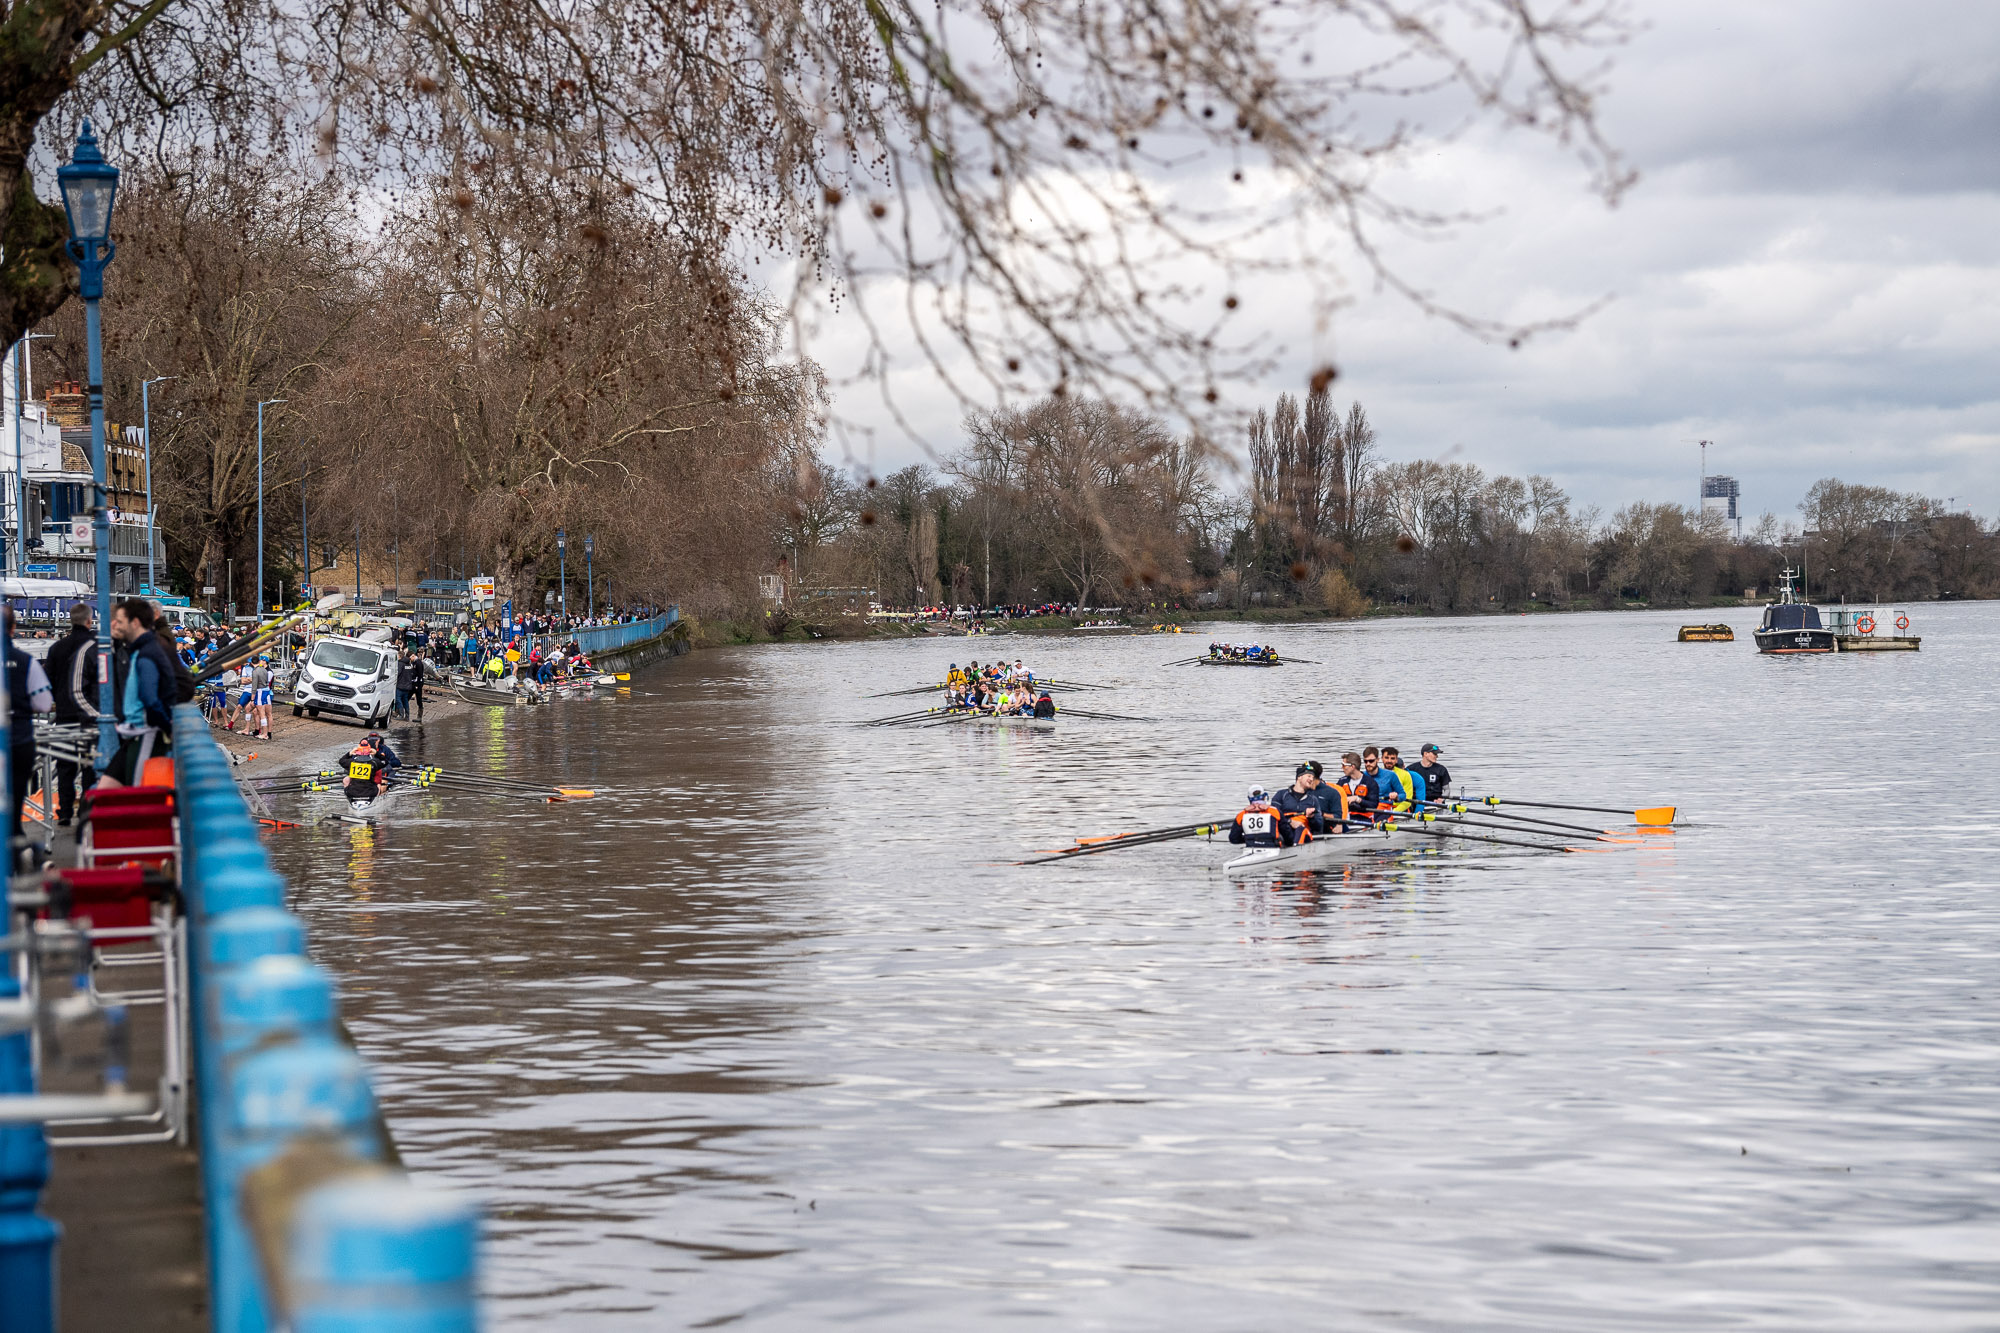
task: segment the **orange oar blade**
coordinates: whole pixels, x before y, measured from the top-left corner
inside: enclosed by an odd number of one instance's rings
[[[1673,824],[1677,813],[1677,807],[1654,807],[1635,811],[1636,822],[1643,825],[1664,826]]]
[[[596,793],[591,789],[557,788],[557,792],[560,796],[575,798],[587,798],[594,797]]]
[[[1094,845],[1121,840],[1132,835],[1127,832],[1115,835],[1104,835],[1077,839],[1076,846],[1082,846]]]

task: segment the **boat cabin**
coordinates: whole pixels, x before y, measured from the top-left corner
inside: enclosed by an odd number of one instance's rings
[[[1766,605],[1759,632],[1817,631],[1824,628],[1817,607],[1809,604],[1793,602],[1779,602]]]

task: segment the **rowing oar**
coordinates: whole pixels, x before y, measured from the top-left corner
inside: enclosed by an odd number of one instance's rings
[[[1050,679],[1037,679],[1035,683],[1036,687],[1061,690],[1108,690],[1115,687],[1097,683],[1063,681]]]
[[[1136,838],[1177,833],[1188,826],[1177,825],[1154,829],[1142,830],[1125,833],[1075,838],[1075,847],[1067,850]]]
[[[266,626],[260,626],[213,653],[202,669],[194,675],[197,683],[206,681],[270,644],[281,633],[290,628],[302,617],[315,613],[324,613],[345,603],[345,592],[334,592],[323,597],[311,608],[300,608]]]
[[[975,718],[990,717],[995,715],[976,709],[954,711],[942,720],[928,721],[921,724],[918,729],[952,725]]]
[[[1170,666],[1175,665],[1196,664],[1206,659],[1203,655],[1186,659],[1182,659],[1164,664],[1163,665]]]
[[[1636,823],[1652,826],[1666,826],[1674,824],[1677,814],[1677,807],[1655,807],[1632,809],[1593,807],[1511,799],[1497,796],[1470,798],[1477,803],[1496,807],[1503,804],[1535,808],[1603,813],[1628,816]]]
[[[922,687],[886,692],[865,696],[867,698],[888,698],[931,693],[948,687],[941,685],[928,685]]]
[[[882,726],[908,722],[921,719],[946,711],[944,705],[887,717],[862,721],[854,724],[860,726]]]
[[[495,798],[529,800],[544,803],[562,803],[568,798],[546,791],[527,791],[493,787],[433,776],[415,778],[407,785],[426,790],[451,791],[472,795],[482,795]],[[310,790],[330,790],[332,787],[315,787]]]
[[[1153,844],[1191,836],[1200,836],[1223,831],[1230,827],[1229,822],[1217,820],[1209,823],[1181,826],[1144,835],[1132,835],[1111,841],[1069,849],[1063,852],[1014,863],[1023,866],[1050,863],[1137,846]]]
[[[1513,814],[1495,808],[1470,806],[1458,801],[1442,802],[1425,802],[1441,811],[1460,814],[1474,813],[1524,824],[1536,825],[1594,836],[1603,834],[1607,831],[1578,825]]]
[[[1156,721],[1159,719],[1096,712],[1066,707],[1059,709],[1059,716],[1071,716],[1097,720],[1112,720],[1142,722]]]
[[[1526,848],[1541,851],[1554,851],[1569,852],[1575,849],[1555,844],[1538,844],[1474,834],[1448,832],[1419,825],[1407,826],[1391,821],[1378,826],[1388,832],[1407,831],[1434,837],[1479,841],[1485,843]]]
[[[1450,821],[1453,826],[1489,830],[1557,839],[1567,839],[1579,836],[1590,840],[1632,845],[1643,844],[1643,839],[1618,836],[1577,826],[1553,825],[1549,828],[1527,827],[1520,823],[1464,819]],[[1427,826],[1438,818],[1436,814],[1426,811],[1410,817],[1420,820]],[[1548,821],[1527,821],[1531,823],[1545,823]]]
[[[434,765],[415,770],[418,774],[445,778],[456,782],[477,784],[541,795],[586,798],[595,796],[597,792],[593,789],[555,784],[530,782],[448,771]]]

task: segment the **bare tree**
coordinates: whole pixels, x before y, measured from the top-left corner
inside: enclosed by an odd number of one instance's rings
[[[599,0],[579,8],[473,0],[450,6],[391,0],[327,0],[306,8],[198,0],[17,0],[0,23],[0,339],[10,340],[61,305],[72,289],[60,211],[36,197],[29,170],[41,135],[43,180],[85,111],[95,111],[117,157],[170,159],[178,144],[211,143],[224,155],[315,167],[354,187],[461,208],[509,173],[530,172],[575,201],[630,201],[725,308],[737,274],[775,253],[795,258],[794,333],[809,333],[808,309],[828,290],[861,309],[875,346],[865,371],[879,376],[887,357],[868,278],[895,275],[910,325],[958,389],[1037,395],[1062,385],[1141,397],[1155,409],[1197,420],[1211,415],[1229,378],[1266,373],[1278,354],[1238,309],[1237,285],[1260,274],[1287,273],[1321,323],[1355,285],[1343,262],[1483,336],[1522,338],[1538,327],[1484,319],[1406,281],[1381,259],[1385,230],[1440,231],[1458,221],[1397,200],[1386,169],[1434,136],[1481,118],[1573,149],[1595,191],[1615,199],[1631,178],[1596,126],[1607,52],[1625,33],[1617,7],[1536,0],[1320,0],[1293,8],[1045,5],[1019,0],[748,0],[723,7]],[[1179,183],[1201,169],[1220,189],[1185,193]],[[726,310],[702,310],[704,324],[726,328]]]

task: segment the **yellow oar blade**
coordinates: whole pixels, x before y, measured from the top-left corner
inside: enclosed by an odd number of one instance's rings
[[[594,790],[588,789],[556,788],[557,793],[562,796],[576,798],[588,798],[596,796]]]
[[[1654,807],[1635,811],[1635,821],[1641,825],[1664,826],[1673,824],[1677,813],[1677,807]]]

